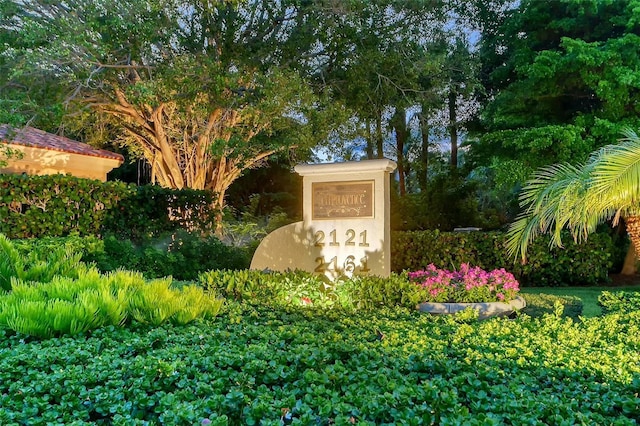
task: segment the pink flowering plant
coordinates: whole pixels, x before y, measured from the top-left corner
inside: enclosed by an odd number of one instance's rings
[[[478,267],[472,267],[464,262],[456,272],[438,268],[431,263],[423,270],[408,273],[409,280],[425,289],[427,296],[426,302],[438,302],[442,303],[449,302],[467,303],[482,302],[508,302],[514,299],[519,291],[519,283],[512,274],[503,269],[498,269],[488,272]]]

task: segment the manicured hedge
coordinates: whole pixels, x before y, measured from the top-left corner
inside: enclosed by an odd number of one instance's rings
[[[102,225],[103,233],[115,235],[119,237],[138,241],[181,230],[204,232],[209,232],[213,230],[215,223],[215,212],[212,207],[214,196],[211,192],[188,189],[176,190],[153,185],[133,186],[133,193],[119,202],[115,208],[108,212]]]
[[[213,222],[214,213],[211,207],[214,195],[209,192],[185,189],[173,190],[152,185],[138,186],[116,182],[104,182],[61,175],[39,176],[0,174],[0,232],[12,239],[48,236],[63,236],[72,233],[83,235],[94,235],[108,233],[136,240],[182,229],[210,230]]]
[[[0,174],[0,232],[11,239],[66,235],[72,232],[83,234],[95,234],[99,233],[107,214],[118,208],[119,204],[124,198],[132,196],[135,192],[135,188],[119,182],[102,183],[96,180],[82,179],[61,175],[35,176]]]
[[[603,314],[616,313],[627,313],[635,311],[640,311],[640,292],[634,291],[620,291],[614,292],[604,291],[598,298],[599,305],[601,306]]]
[[[391,259],[393,271],[410,270],[420,270],[432,263],[440,268],[458,268],[463,262],[489,270],[504,268],[513,273],[523,285],[539,286],[592,285],[608,282],[608,273],[614,261],[612,253],[616,253],[612,239],[608,234],[598,233],[591,235],[585,244],[576,244],[568,237],[564,238],[565,248],[550,248],[548,237],[543,236],[534,241],[528,252],[528,262],[523,265],[507,257],[504,245],[506,238],[505,233],[495,232],[442,232],[437,231],[426,231],[393,232],[391,240]]]
[[[203,237],[197,234],[181,231],[170,235],[166,235],[137,242],[128,239],[123,240],[110,235],[103,239],[103,251],[84,256],[83,260],[96,263],[97,267],[104,272],[120,269],[135,270],[141,272],[146,278],[158,278],[171,275],[176,280],[195,280],[201,272],[216,269],[222,269],[235,270],[248,268],[250,263],[247,253],[243,249],[226,245],[213,235]]]
[[[102,273],[119,269],[140,271],[146,278],[158,278],[171,275],[175,280],[195,280],[201,272],[216,269],[226,269],[233,270],[246,268],[250,265],[248,255],[243,249],[227,246],[214,236],[201,236],[197,233],[189,233],[185,231],[179,231],[172,234],[167,234],[152,238],[146,238],[141,241],[134,241],[110,235],[104,237],[71,235],[64,237],[50,237],[13,240],[15,247],[25,256],[31,253],[43,253],[52,252],[62,247],[71,252],[80,253],[82,261],[94,263]]]

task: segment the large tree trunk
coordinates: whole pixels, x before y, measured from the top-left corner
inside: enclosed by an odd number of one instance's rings
[[[638,259],[638,254],[640,254],[640,216],[632,216],[624,218],[625,222],[627,231],[636,254],[635,261],[639,260]],[[626,264],[626,258],[625,261]]]
[[[122,121],[124,126],[151,165],[152,182],[168,188],[180,189],[185,188],[211,190],[215,196],[214,207],[216,211],[216,231],[220,233],[222,222],[222,214],[225,204],[224,196],[228,188],[241,174],[244,170],[255,167],[278,150],[267,150],[263,151],[247,149],[240,155],[231,156],[232,148],[227,147],[215,153],[211,150],[213,141],[230,141],[234,128],[243,125],[241,113],[232,109],[214,108],[203,121],[194,115],[186,119],[176,112],[176,106],[169,102],[160,104],[154,108],[148,105],[134,105],[128,101],[123,91],[116,90],[116,99],[111,103],[93,105],[100,111],[119,117]],[[257,125],[244,134],[248,142],[264,128]]]
[[[638,260],[635,249],[633,244],[630,244],[626,255],[624,261],[620,274],[623,275],[635,275],[638,270],[637,266],[638,264]]]
[[[453,170],[457,170],[458,158],[458,135],[457,112],[457,91],[452,88],[449,93],[448,99],[449,115],[449,121],[450,143],[451,147],[450,160],[450,166]]]
[[[376,140],[377,158],[382,159],[384,156],[383,149],[383,145],[382,122],[382,111],[377,112],[376,119]]]
[[[395,130],[396,136],[397,166],[399,177],[399,190],[400,196],[404,196],[406,193],[406,185],[404,161],[404,149],[406,141],[408,138],[408,133],[406,123],[406,112],[404,108],[397,107],[393,119],[393,126]]]
[[[428,183],[428,163],[429,141],[429,127],[427,118],[424,112],[426,108],[423,105],[423,112],[421,112],[419,117],[421,137],[421,148],[417,170],[418,182],[421,192],[426,192]]]
[[[367,159],[374,159],[374,144],[373,135],[371,129],[371,123],[369,119],[368,118],[366,122],[367,130],[367,144],[366,149]]]

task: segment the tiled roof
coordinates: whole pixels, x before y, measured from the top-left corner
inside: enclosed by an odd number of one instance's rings
[[[122,155],[105,150],[96,148],[84,143],[78,142],[68,138],[56,135],[34,128],[27,126],[20,129],[15,129],[7,125],[0,125],[0,140],[8,142],[12,144],[63,152],[118,160],[122,163],[125,159]]]

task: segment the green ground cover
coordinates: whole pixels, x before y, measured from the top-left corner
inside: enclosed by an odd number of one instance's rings
[[[296,306],[271,306],[229,302],[219,317],[182,326],[164,324],[160,327],[104,328],[71,337],[38,340],[0,330],[0,424],[186,424],[254,424],[277,425],[290,422],[297,424],[635,424],[640,415],[640,311],[577,321],[551,314],[538,318],[495,319],[479,322],[467,317],[435,317],[400,308],[358,313]]]
[[[414,284],[401,275],[345,280],[330,286],[315,275],[300,273],[262,273],[254,271],[208,271],[196,281],[146,280],[138,273],[123,271],[102,275],[62,249],[37,249],[23,255],[9,241],[0,239],[1,260],[0,325],[0,425],[98,424],[117,425],[372,424],[635,424],[640,415],[640,299],[612,293],[606,297],[607,315],[579,318],[584,304],[579,297],[527,293],[528,307],[512,319],[495,319],[479,322],[475,311],[441,317],[419,313],[415,308],[429,290]]]
[[[617,291],[634,292],[640,292],[640,285],[631,285],[633,286],[613,287],[608,286],[592,287],[528,287],[521,289],[521,293],[525,294],[546,294],[556,296],[575,297],[581,300],[583,305],[582,315],[585,317],[595,317],[601,315],[602,311],[598,303],[598,298],[604,291],[613,292]]]

